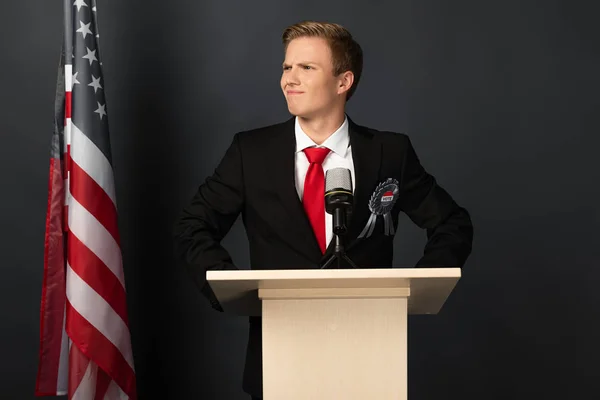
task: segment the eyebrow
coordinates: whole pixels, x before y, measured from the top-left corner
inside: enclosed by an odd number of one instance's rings
[[[300,66],[307,65],[313,65],[320,66],[319,63],[310,61],[305,61],[303,62],[299,62],[295,64],[298,65],[302,65]],[[290,66],[292,65],[288,63],[283,62],[285,63],[282,64],[283,67]]]

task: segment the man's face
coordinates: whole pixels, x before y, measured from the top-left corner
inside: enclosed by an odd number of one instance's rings
[[[340,89],[340,79],[333,75],[333,65],[331,52],[328,44],[325,39],[314,37],[302,37],[293,40],[288,44],[283,65],[283,70],[280,83],[288,105],[288,110],[293,115],[308,118],[325,115],[337,106],[345,102],[344,95]]]

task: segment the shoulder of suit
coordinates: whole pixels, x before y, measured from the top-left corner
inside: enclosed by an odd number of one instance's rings
[[[249,141],[255,142],[256,141],[260,142],[265,139],[267,139],[276,135],[280,135],[283,130],[290,128],[290,123],[293,130],[293,120],[287,120],[287,121],[255,128],[243,131],[237,132],[235,136],[237,136],[239,140],[246,142]]]
[[[406,133],[376,129],[364,126],[359,125],[355,125],[359,130],[373,137],[373,139],[380,141],[383,144],[405,144],[410,141],[409,137]]]
[[[294,125],[294,118],[282,122],[238,132],[236,135],[240,141],[247,143],[264,143],[264,141],[278,136],[288,128],[293,133]],[[360,132],[369,136],[385,145],[405,145],[410,142],[410,138],[406,133],[376,129],[360,125],[353,123],[354,127]]]

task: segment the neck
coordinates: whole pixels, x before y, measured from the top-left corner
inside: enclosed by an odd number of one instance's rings
[[[333,115],[329,115],[325,117],[312,118],[298,117],[299,123],[302,129],[316,144],[320,145],[332,135],[343,123],[345,118],[345,114],[343,111]]]

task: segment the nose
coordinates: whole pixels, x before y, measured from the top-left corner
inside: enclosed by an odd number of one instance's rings
[[[298,85],[299,83],[298,77],[297,75],[297,71],[295,68],[291,68],[285,72],[285,81],[287,85]]]

